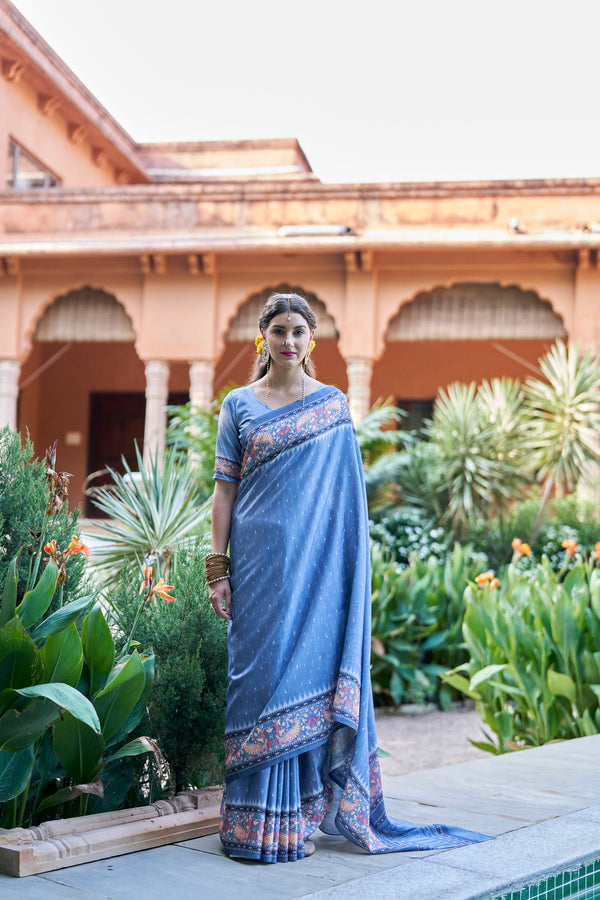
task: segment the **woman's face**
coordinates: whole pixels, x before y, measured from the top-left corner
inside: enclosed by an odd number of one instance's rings
[[[311,332],[308,324],[301,314],[293,312],[289,315],[287,311],[273,317],[262,334],[268,345],[270,354],[273,362],[288,368],[301,364],[305,356],[314,332]]]

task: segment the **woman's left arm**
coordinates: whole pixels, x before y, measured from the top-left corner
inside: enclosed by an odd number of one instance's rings
[[[212,507],[212,553],[225,554],[228,548],[231,526],[232,508],[237,496],[238,486],[231,482],[218,479],[215,484]],[[231,589],[228,577],[215,582],[209,586],[209,596],[212,607],[219,616],[227,620],[231,620]]]

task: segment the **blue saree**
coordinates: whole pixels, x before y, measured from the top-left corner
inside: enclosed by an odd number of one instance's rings
[[[318,827],[329,833],[340,833],[369,853],[445,848],[488,839],[482,835],[443,825],[420,826],[387,817],[383,800],[370,678],[370,581],[368,520],[361,459],[346,399],[337,388],[323,386],[305,399],[276,410],[267,409],[248,386],[232,391],[225,399],[220,413],[214,477],[240,485],[233,509],[230,541],[232,613],[228,636],[229,661],[225,737],[226,782],[222,806],[221,839],[228,855],[267,862],[292,861],[304,856],[304,840]]]

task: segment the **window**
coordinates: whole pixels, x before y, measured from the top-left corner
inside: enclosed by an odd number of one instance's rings
[[[426,421],[432,418],[434,405],[434,399],[396,399],[396,406],[405,412],[406,414],[402,419],[398,427],[404,430],[414,430],[422,434]]]
[[[22,190],[26,190],[38,188],[45,188],[58,186],[62,183],[59,178],[46,168],[15,141],[9,140],[9,162],[7,176],[7,187]]]

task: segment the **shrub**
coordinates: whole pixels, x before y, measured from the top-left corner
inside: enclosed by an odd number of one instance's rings
[[[401,567],[388,550],[373,542],[371,548],[372,578],[372,681],[375,700],[380,703],[390,703],[435,701],[446,707],[450,703],[451,693],[439,680],[439,676],[451,665],[455,665],[467,658],[462,643],[461,627],[464,610],[463,592],[468,580],[481,570],[485,562],[481,556],[473,555],[469,549],[456,545],[452,554],[442,563],[433,556],[426,561],[413,557],[407,567]]]
[[[224,758],[223,737],[227,667],[226,624],[214,614],[210,606],[204,572],[204,555],[207,548],[199,543],[193,547],[180,550],[170,576],[175,602],[148,606],[138,620],[134,638],[153,647],[156,661],[156,674],[147,721],[140,726],[156,737],[174,775],[176,791],[222,781]],[[132,628],[139,605],[136,570],[132,565],[125,569],[115,593],[114,615],[121,634],[121,644]]]
[[[90,794],[105,796],[104,780],[110,767],[121,760],[152,749],[151,742],[142,738],[122,746],[132,728],[138,724],[152,685],[153,665],[152,655],[124,654],[115,661],[115,647],[107,624],[99,605],[86,614],[80,629],[76,624],[96,599],[94,595],[79,597],[47,616],[62,570],[50,558],[33,588],[27,590],[21,603],[17,603],[17,559],[12,561],[1,592],[0,619],[0,682],[2,689],[0,704],[0,821],[7,827],[45,820],[62,809],[66,816],[85,814]],[[105,809],[117,808],[129,788],[126,783],[122,795],[106,797]]]
[[[28,437],[23,444],[18,432],[6,427],[0,430],[0,584],[5,580],[11,560],[21,551],[17,599],[22,599],[28,578],[35,564],[35,551],[40,552],[46,541],[55,539],[60,547],[68,545],[73,534],[79,536],[79,508],[70,513],[66,501],[58,509],[56,503],[49,514],[50,498],[47,471],[50,466],[42,461],[34,458],[34,448]],[[84,560],[79,556],[68,566],[63,595],[76,597],[85,591],[84,578]]]
[[[478,711],[486,727],[484,741],[476,745],[497,754],[550,741],[600,733],[600,570],[591,562],[578,561],[568,572],[570,552],[566,550],[562,571],[556,574],[546,556],[528,572],[519,571],[516,557],[493,582],[488,576],[480,579],[482,584],[470,583],[466,590],[463,634],[470,659],[442,677],[445,682],[475,700]]]
[[[370,523],[371,538],[386,547],[393,555],[396,562],[402,566],[408,565],[411,558],[417,558],[424,560],[434,557],[442,563],[450,551],[449,536],[443,527],[431,525],[427,517],[416,507],[399,507],[381,514],[378,520]]]

